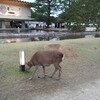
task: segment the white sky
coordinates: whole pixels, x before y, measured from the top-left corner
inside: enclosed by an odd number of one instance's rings
[[[20,0],[23,1],[30,2],[34,2],[36,0]]]

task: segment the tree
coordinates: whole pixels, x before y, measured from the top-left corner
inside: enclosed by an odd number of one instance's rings
[[[66,20],[66,22],[67,22],[69,27],[70,27],[72,22],[78,25],[84,23],[89,23],[87,24],[92,23],[95,25],[97,24],[97,26],[100,26],[99,23],[100,25],[100,19],[99,21],[100,17],[100,0],[77,0],[73,2],[71,2],[69,7],[66,7],[66,8],[62,14],[59,16]]]
[[[62,10],[63,3],[66,1],[62,0],[36,0],[34,4],[33,2],[33,8],[34,8],[32,12],[32,17],[39,21],[44,21],[48,24],[47,25],[48,28],[51,23],[52,22],[56,19],[52,16],[55,14],[57,14],[55,13]]]

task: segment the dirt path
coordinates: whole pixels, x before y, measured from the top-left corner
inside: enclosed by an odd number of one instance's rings
[[[26,78],[18,81],[12,82],[12,84],[6,84],[2,85],[2,87],[0,93],[0,100],[34,100],[57,100],[55,99],[60,100],[99,100],[100,96],[100,69],[99,65],[97,66],[92,65],[87,67],[84,65],[83,65],[80,67],[75,65],[73,68],[68,67],[63,69],[63,73],[62,78],[60,81],[58,81],[54,79],[46,78],[45,80],[43,79],[38,78],[34,80],[31,81]],[[56,76],[55,77],[56,79]]]

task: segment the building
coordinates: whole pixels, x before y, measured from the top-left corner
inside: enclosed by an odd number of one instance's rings
[[[22,28],[28,27],[27,26],[26,24],[25,26],[25,21],[31,21],[32,20],[31,16],[31,12],[30,8],[32,7],[32,3],[26,2],[19,0],[0,0],[0,29],[5,29],[9,28],[13,29],[14,28],[19,28],[17,27]]]

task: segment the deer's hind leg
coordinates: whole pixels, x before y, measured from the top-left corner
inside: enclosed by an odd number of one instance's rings
[[[59,63],[55,63],[54,65],[55,69],[51,77],[49,78],[53,78],[53,77],[58,70],[59,70],[59,73],[58,78],[59,76],[58,80],[60,80],[61,74],[61,65],[60,67]]]

